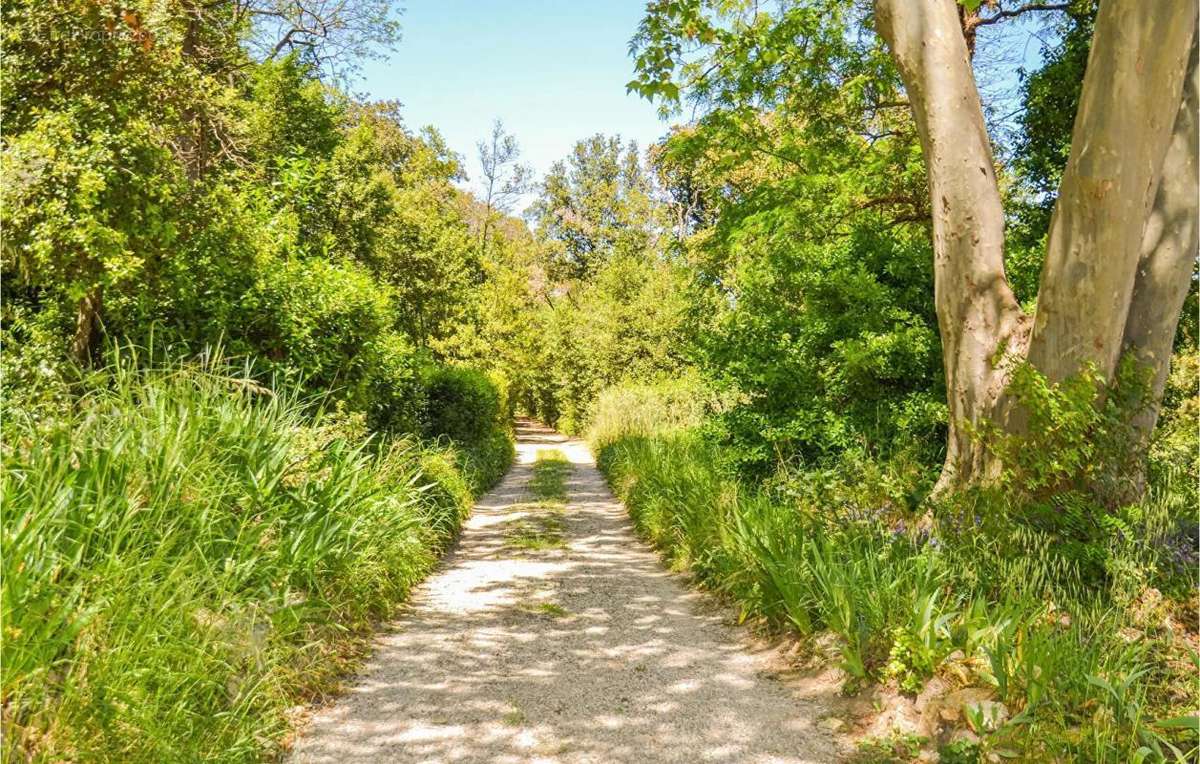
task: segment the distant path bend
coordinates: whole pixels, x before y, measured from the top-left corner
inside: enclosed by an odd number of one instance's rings
[[[733,628],[661,565],[655,554],[635,536],[622,505],[611,495],[586,445],[527,421],[518,426],[518,462],[500,485],[478,503],[455,550],[416,592],[406,613],[380,638],[364,671],[335,705],[317,711],[296,741],[290,759],[295,764],[343,762],[825,762],[837,760],[831,735],[815,724],[820,708],[773,679],[763,657],[748,651]],[[527,550],[511,546],[512,526],[543,510],[521,506],[537,449],[561,449],[574,464],[564,521],[566,548]]]

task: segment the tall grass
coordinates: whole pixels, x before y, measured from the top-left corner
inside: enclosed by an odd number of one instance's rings
[[[454,453],[405,440],[382,444],[367,439],[360,420],[313,417],[313,411],[292,396],[267,390],[214,364],[141,371],[126,363],[112,368],[102,383],[52,420],[35,421],[16,410],[4,411],[3,534],[0,538],[4,758],[50,761],[250,761],[269,755],[288,726],[287,709],[326,689],[372,621],[386,615],[429,570],[471,506],[471,488]]]
[[[836,635],[837,660],[846,671],[848,692],[881,682],[907,694],[919,694],[935,675],[951,686],[986,687],[1007,710],[1009,719],[974,745],[957,744],[956,753],[974,761],[1001,752],[1030,760],[1138,761],[1187,760],[1196,755],[1195,713],[1197,702],[1194,612],[1159,595],[1183,574],[1182,598],[1194,597],[1195,568],[1171,573],[1156,563],[1142,538],[1176,509],[1169,494],[1155,493],[1140,507],[1140,533],[1114,539],[1105,561],[1105,576],[1097,581],[1062,556],[1053,536],[1019,525],[961,523],[962,517],[991,512],[1002,516],[1001,497],[980,496],[951,510],[932,528],[920,529],[888,509],[845,502],[835,506],[804,501],[805,491],[770,493],[740,484],[721,468],[722,454],[670,404],[662,427],[654,427],[652,390],[610,394],[601,400],[621,404],[597,410],[595,439],[601,468],[628,507],[637,528],[675,565],[740,606],[744,615],[809,640],[826,631]]]

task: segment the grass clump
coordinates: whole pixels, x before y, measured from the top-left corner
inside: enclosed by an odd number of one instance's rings
[[[510,521],[506,529],[506,537],[509,544],[517,548],[528,551],[541,551],[566,548],[563,512],[567,498],[566,481],[573,468],[562,452],[555,449],[541,449],[537,453],[528,489],[536,500],[515,506],[514,512],[524,512],[527,516]]]
[[[551,618],[561,618],[570,615],[570,612],[559,604],[552,602],[540,602],[536,604],[523,603],[518,606],[520,609],[533,614],[545,616]]]
[[[12,409],[4,413],[3,534],[0,543],[5,760],[240,761],[269,756],[288,726],[287,709],[325,691],[377,619],[384,617],[428,571],[457,530],[473,499],[457,453],[408,439],[380,442],[367,438],[362,416],[320,416],[288,393],[273,392],[216,365],[179,365],[147,371],[120,364],[57,417],[37,420]]]
[[[600,409],[596,414],[604,429],[598,447],[600,467],[629,510],[638,530],[674,564],[738,605],[743,614],[817,644],[817,636],[833,631],[849,691],[883,683],[912,698],[936,676],[949,688],[982,688],[989,701],[966,709],[946,729],[933,731],[930,745],[948,746],[952,731],[967,729],[979,737],[978,751],[1025,760],[1083,760],[1101,762],[1193,760],[1197,749],[1195,565],[1178,566],[1174,546],[1161,535],[1188,514],[1174,494],[1159,485],[1141,503],[1124,511],[1123,532],[1088,539],[1094,551],[1082,562],[1069,556],[1059,530],[1026,521],[1020,507],[996,491],[965,494],[935,507],[932,525],[902,506],[863,503],[864,490],[813,492],[804,484],[821,478],[811,474],[784,475],[767,486],[750,486],[732,477],[721,452],[700,426],[667,425],[656,431],[638,416],[627,435],[614,425],[622,413]]]
[[[893,733],[885,737],[869,738],[859,742],[856,751],[851,760],[855,764],[906,764],[916,759],[927,740],[919,735],[900,733]]]
[[[565,529],[560,506],[533,503],[515,506],[514,511],[528,511],[532,513],[529,517],[511,521],[507,525],[505,532],[507,542],[513,547],[527,551],[542,551],[566,548]]]
[[[538,612],[551,617],[558,618],[567,616],[569,613],[566,609],[556,603],[551,603],[541,603],[537,608]]]
[[[556,449],[539,449],[533,467],[533,474],[528,487],[535,498],[544,502],[565,503],[567,499],[566,481],[572,471],[572,466],[563,453]]]

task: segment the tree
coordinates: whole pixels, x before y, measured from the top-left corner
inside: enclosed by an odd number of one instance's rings
[[[239,17],[250,17],[250,48],[262,59],[268,61],[294,53],[328,77],[344,79],[355,72],[361,60],[381,57],[394,48],[400,37],[400,29],[392,0],[309,0],[305,3],[294,0],[234,0],[229,4],[237,9]]]
[[[190,133],[190,114],[219,111],[232,88],[190,65],[181,48],[187,21],[180,13],[157,13],[141,4],[60,0],[50,3],[9,3],[3,9],[4,45],[2,120],[4,124],[2,204],[4,234],[0,257],[6,305],[12,306],[18,288],[37,308],[35,323],[69,327],[71,353],[79,360],[91,360],[103,324],[114,310],[136,302],[137,289],[174,250],[183,221],[178,200],[189,193],[178,160],[188,160],[180,136]],[[236,58],[236,52],[225,49],[222,57]],[[225,35],[212,36],[228,46]]]
[[[1092,367],[1106,384],[1114,380],[1120,358],[1128,352],[1147,368],[1153,380],[1149,400],[1134,421],[1144,445],[1155,422],[1175,331],[1196,255],[1196,136],[1195,5],[1181,0],[1151,4],[1114,0],[1101,4],[1073,132],[1071,152],[1053,214],[1034,317],[1024,314],[1005,278],[1003,257],[1005,220],[992,153],[958,9],[953,0],[875,0],[875,22],[901,73],[918,129],[929,178],[935,258],[935,290],[951,420],[946,460],[938,488],[943,490],[991,478],[1000,470],[998,458],[971,432],[990,420],[1018,433],[1024,426],[1024,414],[1005,392],[1015,362],[1025,359],[1053,384]]]
[[[495,119],[489,141],[480,141],[477,145],[479,161],[483,178],[481,191],[484,203],[484,218],[480,226],[480,248],[482,256],[486,257],[489,235],[497,215],[507,215],[519,197],[528,191],[531,185],[532,167],[519,162],[520,149],[515,137],[505,131],[501,120]]]
[[[944,438],[940,350],[931,296],[932,275],[925,178],[911,117],[897,103],[898,77],[875,35],[866,34],[856,8],[841,0],[794,2],[763,9],[760,3],[657,2],[639,31],[635,49],[641,65],[633,90],[659,89],[657,65],[679,83],[680,94],[700,116],[651,151],[697,291],[694,321],[703,325],[695,356],[709,382],[729,395],[711,430],[744,477],[762,478],[783,466],[827,469],[851,459],[937,463]]]
[[[576,144],[568,160],[555,162],[542,184],[540,197],[530,210],[542,236],[556,243],[550,264],[553,275],[568,279],[586,279],[616,253],[636,253],[645,251],[655,239],[659,229],[658,210],[653,200],[651,179],[642,166],[636,142],[625,144],[619,136],[609,137],[598,134]]]

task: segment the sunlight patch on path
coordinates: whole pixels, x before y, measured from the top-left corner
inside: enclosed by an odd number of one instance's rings
[[[416,593],[405,615],[380,637],[371,660],[338,703],[315,712],[289,759],[296,764],[340,762],[825,762],[838,758],[832,739],[815,725],[820,709],[771,678],[761,659],[743,648],[734,630],[700,606],[699,597],[663,568],[653,553],[635,537],[625,512],[606,487],[586,445],[528,422],[519,429],[518,462],[499,487],[478,503],[454,552]],[[561,450],[575,467],[567,483],[569,502],[561,517],[566,548],[518,548],[511,543],[513,525],[535,516],[526,487],[538,449]]]

